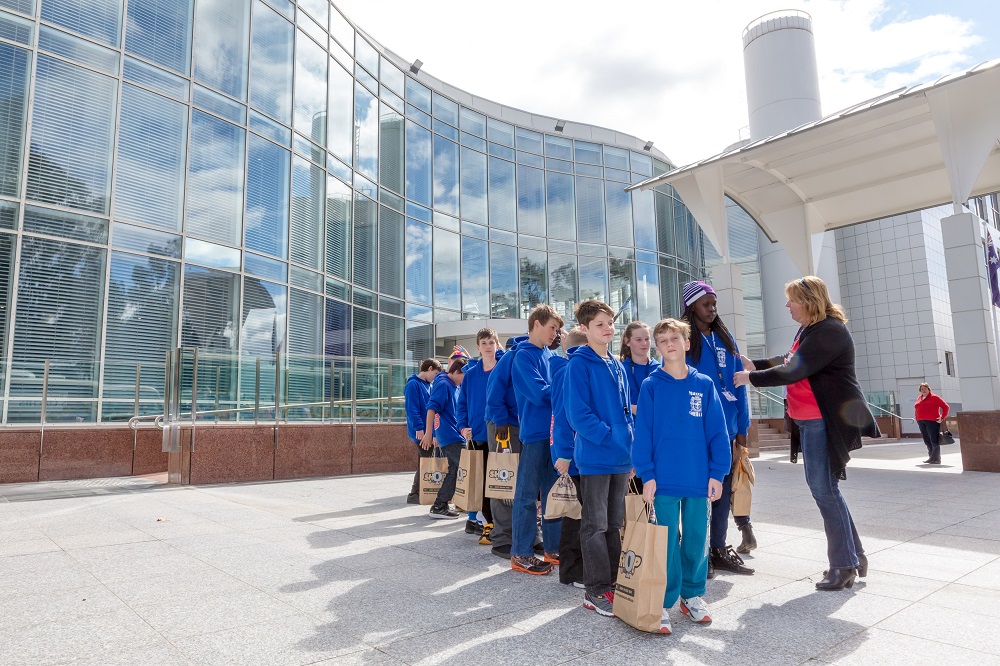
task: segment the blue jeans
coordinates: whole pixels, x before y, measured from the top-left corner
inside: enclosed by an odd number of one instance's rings
[[[843,569],[859,566],[859,555],[865,552],[844,498],[839,489],[839,480],[831,471],[828,453],[826,428],[823,419],[807,420],[796,420],[799,430],[807,484],[822,516],[828,544],[828,556],[830,569]]]
[[[547,501],[547,496],[558,476],[551,460],[549,441],[522,443],[512,510],[512,538],[511,557],[528,557],[534,555],[534,546],[537,523],[537,514],[535,501],[541,497],[543,514]],[[561,520],[542,520],[542,531],[544,548],[548,552],[555,552],[559,547],[561,532]]]
[[[667,568],[667,583],[663,607],[670,609],[680,597],[688,599],[705,594],[708,567],[707,536],[710,514],[708,497],[677,497],[656,495],[654,502],[657,524],[668,527]]]

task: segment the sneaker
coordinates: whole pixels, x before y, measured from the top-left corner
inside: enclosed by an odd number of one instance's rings
[[[689,616],[691,620],[697,623],[711,623],[712,619],[709,614],[708,608],[706,602],[700,597],[693,598],[680,600],[680,608],[682,613]]]
[[[663,634],[668,634],[668,635],[672,633],[672,628],[669,616],[669,610],[663,607],[661,617],[661,625],[658,633]]]
[[[544,552],[544,561],[554,565],[559,565],[560,561],[559,554],[555,553]]]
[[[615,617],[613,611],[613,592],[608,592],[599,596],[588,592],[585,595],[583,604],[585,608],[596,611],[600,615],[606,617]]]
[[[415,505],[420,503],[419,495],[415,494],[408,494],[407,496],[406,503]]]
[[[532,556],[530,557],[510,557],[511,569],[534,575],[546,575],[552,571],[554,566],[537,558]]]
[[[483,530],[483,526],[476,521],[471,520],[467,520],[465,527],[465,533],[470,534],[482,534]]]
[[[579,581],[575,581],[571,583],[573,587],[581,589],[585,589],[587,587],[586,586],[583,582]]]
[[[451,509],[446,505],[442,505],[440,506],[432,506],[429,512],[430,517],[436,519],[451,519],[458,518],[461,514],[456,511]]]
[[[492,546],[491,553],[496,556],[506,559],[510,559],[511,545],[502,545],[500,546]]]
[[[482,528],[482,535],[478,543],[481,545],[491,545],[492,542],[490,538],[490,535],[493,528],[493,523],[486,523]]]
[[[744,575],[750,575],[754,574],[754,569],[744,566],[744,562],[730,545],[725,548],[712,548],[710,555],[710,564],[713,569]]]

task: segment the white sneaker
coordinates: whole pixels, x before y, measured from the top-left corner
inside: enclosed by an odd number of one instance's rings
[[[710,623],[712,619],[709,614],[708,608],[706,602],[700,597],[696,597],[689,599],[680,599],[680,608],[682,612],[690,617],[693,622],[700,623]]]
[[[672,628],[669,616],[669,612],[667,608],[663,608],[661,618],[661,625],[658,633],[663,634],[672,634]]]

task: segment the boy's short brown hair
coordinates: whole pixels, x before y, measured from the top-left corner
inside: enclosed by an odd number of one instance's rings
[[[442,367],[441,363],[437,359],[433,358],[428,358],[421,362],[420,368],[420,372],[424,372],[432,369],[436,371],[441,371]]]
[[[598,299],[587,299],[577,304],[574,309],[574,315],[578,323],[583,326],[588,326],[598,314],[606,314],[614,319],[615,313],[611,306],[604,302]]]
[[[477,347],[482,340],[491,338],[497,342],[498,346],[500,345],[500,341],[499,336],[496,330],[492,328],[487,327],[479,330],[476,336],[476,343]]]
[[[688,323],[674,318],[666,318],[659,321],[655,326],[653,330],[653,339],[655,343],[659,335],[669,332],[678,332],[685,340],[689,340],[691,335],[691,328]]]
[[[561,328],[564,324],[564,320],[551,305],[545,304],[538,304],[532,310],[528,318],[528,328],[529,332],[533,330],[535,322],[538,322],[544,326],[548,324],[553,319],[557,321],[557,326]]]
[[[458,357],[451,360],[447,370],[448,374],[453,374],[461,372],[463,368],[467,365],[468,359],[464,357]]]
[[[587,344],[588,342],[585,332],[578,326],[571,329],[564,340],[564,348],[567,349]]]

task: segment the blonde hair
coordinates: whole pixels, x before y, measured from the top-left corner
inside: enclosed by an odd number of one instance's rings
[[[578,325],[569,331],[564,340],[564,348],[569,349],[578,346],[584,345],[588,342],[586,334]]]
[[[655,326],[653,330],[653,339],[655,343],[657,337],[661,334],[669,332],[679,332],[684,339],[689,340],[691,333],[691,326],[686,322],[673,318],[666,318],[659,321]]]
[[[845,323],[849,320],[841,306],[833,303],[830,298],[827,286],[823,280],[818,277],[810,275],[802,278],[788,282],[785,286],[785,294],[788,299],[803,306],[811,324],[822,321],[828,317],[837,319]]]
[[[632,359],[632,353],[628,344],[632,337],[635,330],[642,328],[645,328],[648,332],[650,328],[647,324],[640,321],[634,321],[629,323],[623,332],[620,344],[620,353],[619,355],[621,360]]]

